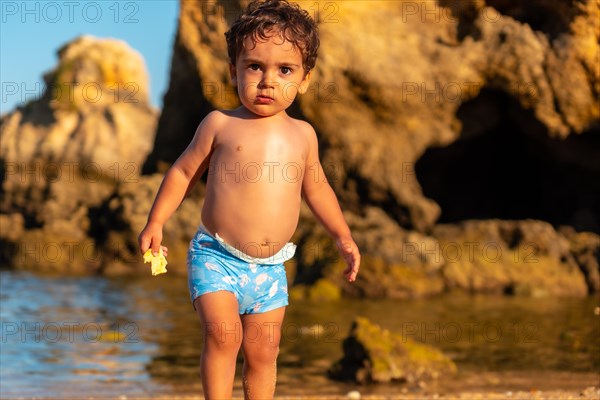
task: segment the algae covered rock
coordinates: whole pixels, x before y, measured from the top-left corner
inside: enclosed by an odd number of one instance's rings
[[[341,291],[340,287],[329,280],[325,278],[321,278],[312,285],[308,285],[299,284],[290,289],[290,297],[294,300],[302,300],[306,299],[312,301],[336,301],[341,299]]]
[[[586,279],[572,251],[572,246],[567,239],[546,222],[530,220],[520,221],[504,221],[498,220],[476,221],[472,220],[458,224],[438,225],[434,231],[434,236],[439,240],[440,246],[439,250],[445,258],[445,265],[442,270],[448,289],[460,288],[472,292],[521,295],[535,297],[555,296],[560,297],[582,297],[588,294]],[[593,247],[588,251],[582,246],[579,255],[582,264],[588,253],[593,253]],[[598,236],[590,233],[588,237],[593,238]]]
[[[363,253],[361,261],[361,269],[357,280],[350,285],[342,275],[346,265],[340,257],[333,241],[307,210],[302,209],[300,223],[296,233],[298,248],[295,258],[298,263],[295,284],[312,285],[325,279],[340,287],[343,295],[355,297],[404,299],[424,297],[439,294],[444,291],[444,281],[441,272],[445,260],[439,251],[439,244],[435,238],[412,231],[403,230],[396,224],[379,208],[369,207],[361,218],[349,213],[344,213],[348,223],[353,227],[352,234],[359,248]]]
[[[382,328],[363,317],[357,317],[353,322],[349,336],[343,341],[344,356],[329,370],[330,378],[341,380],[349,380],[362,383],[390,382],[394,381],[412,383],[420,380],[435,379],[444,374],[454,374],[457,370],[455,363],[438,350],[431,346],[419,343],[401,335]]]

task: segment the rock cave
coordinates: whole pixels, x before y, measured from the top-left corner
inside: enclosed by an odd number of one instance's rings
[[[555,226],[568,225],[579,231],[600,232],[600,138],[598,125],[580,134],[571,134],[565,139],[552,138],[544,126],[535,117],[532,111],[524,109],[515,99],[505,92],[494,89],[484,89],[477,97],[461,105],[457,112],[457,117],[462,123],[461,133],[458,140],[446,147],[429,148],[416,163],[415,170],[425,196],[435,200],[443,211],[438,222],[451,223],[471,219],[535,219],[547,221]]]

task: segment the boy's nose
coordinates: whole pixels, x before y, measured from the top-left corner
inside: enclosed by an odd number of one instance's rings
[[[258,87],[259,88],[261,89],[274,88],[275,84],[274,82],[268,81],[264,79],[259,82]]]
[[[273,72],[267,71],[262,75],[262,78],[259,83],[259,87],[262,88],[273,88],[275,85],[275,81],[273,76]]]

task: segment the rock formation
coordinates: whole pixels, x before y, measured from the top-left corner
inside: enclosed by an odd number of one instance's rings
[[[541,295],[581,296],[599,289],[600,228],[600,106],[598,0],[516,2],[505,0],[414,2],[364,1],[300,2],[319,22],[322,45],[309,89],[290,110],[291,115],[308,120],[318,132],[323,167],[340,200],[364,259],[362,277],[351,287],[339,278],[340,263],[333,245],[305,207],[302,211],[300,225],[293,239],[300,247],[291,272],[295,283],[339,286],[344,294],[401,298],[433,295],[455,287],[470,291]],[[44,97],[2,118],[3,199],[0,217],[4,226],[15,226],[11,232],[2,229],[4,258],[14,264],[14,243],[58,234],[103,248],[115,270],[135,270],[135,239],[144,222],[161,174],[188,144],[200,120],[212,109],[234,107],[239,103],[228,77],[224,32],[247,1],[218,0],[213,2],[182,1],[171,67],[170,85],[154,139],[154,112],[147,106],[145,76],[138,58],[114,45],[111,51],[85,37],[61,50],[59,67],[45,78],[52,84]],[[185,248],[198,222],[203,188],[202,182],[165,228],[171,271],[185,271]],[[59,95],[73,83],[98,83],[103,90],[119,89],[95,103],[82,96],[66,99]],[[467,258],[475,240],[480,249],[500,249],[503,256],[497,260],[489,255]],[[65,184],[64,171],[48,164],[76,162],[74,184]],[[41,182],[21,178],[33,169],[24,164],[39,162]],[[542,261],[533,267],[522,256],[530,254]],[[120,99],[137,99],[137,103],[111,101],[113,95]],[[96,180],[92,186],[83,182],[91,176]],[[145,175],[137,176],[142,162]],[[117,56],[127,62],[111,63]],[[128,82],[145,82],[136,88]],[[444,250],[461,251],[461,257]]]
[[[480,2],[470,2],[471,6],[456,7],[452,2],[442,2],[438,6],[422,3],[371,1],[337,2],[318,10],[311,4],[304,4],[320,21],[322,44],[310,91],[299,100],[299,113],[315,126],[321,138],[322,160],[334,186],[348,209],[361,214],[368,205],[381,208],[402,227],[426,232],[437,220],[441,211],[437,204],[423,196],[413,166],[428,148],[447,145],[459,139],[486,134],[496,120],[480,121],[468,131],[461,130],[464,124],[456,115],[461,105],[478,97],[483,90],[507,94],[519,105],[523,129],[537,127],[531,134],[563,139],[597,128],[600,111],[597,102],[600,78],[596,64],[598,57],[598,32],[593,26],[598,15],[597,1],[574,2],[567,14],[550,13],[543,15],[551,22],[558,18],[565,30],[552,36]],[[200,118],[210,109],[236,105],[233,88],[228,83],[227,60],[223,37],[228,21],[241,10],[235,1],[219,1],[209,4],[182,2],[180,24],[173,57],[172,84],[166,97],[152,160],[173,161],[178,153],[159,145],[164,138],[182,137],[180,148],[188,143]],[[572,161],[598,174],[589,157],[577,161],[571,155]],[[496,108],[484,105],[472,113],[493,113]],[[515,10],[504,2],[502,9]],[[190,112],[190,102],[196,107]]]
[[[471,290],[581,295],[586,292],[585,277],[593,276],[569,254],[567,240],[549,225],[526,220],[532,218],[599,232],[600,169],[595,161],[600,154],[598,143],[600,76],[598,69],[598,0],[563,3],[547,0],[530,2],[496,1],[454,2],[441,0],[436,4],[425,2],[362,1],[322,3],[300,2],[319,22],[322,44],[310,88],[290,112],[311,122],[320,136],[321,160],[330,181],[340,199],[360,248],[366,256],[361,283],[348,287],[336,277],[339,268],[336,252],[323,231],[304,210],[295,240],[300,244],[295,283],[311,283],[326,277],[342,285],[345,292],[370,296],[411,297],[434,294],[455,286]],[[235,90],[229,84],[223,34],[246,1],[218,1],[209,3],[181,2],[180,21],[172,63],[171,83],[160,120],[154,150],[145,166],[147,171],[164,171],[190,140],[200,119],[211,109],[236,106]],[[515,274],[512,263],[501,266],[499,274],[524,277],[524,287],[507,278],[492,284],[471,286],[457,283],[456,263],[431,250],[446,244],[448,228],[435,228],[437,222],[458,222],[471,219],[487,219],[491,222],[457,224],[451,232],[458,237],[506,229],[496,218],[525,220],[521,222],[505,222],[514,229],[541,230],[559,241],[558,252],[543,255],[553,261],[540,264],[530,276]],[[562,274],[571,284],[555,290],[533,277],[537,274]],[[502,248],[512,249],[497,232],[493,237]],[[545,242],[534,248],[546,249],[553,246]]]
[[[82,36],[58,50],[59,61],[56,68],[45,75],[46,89],[41,97],[2,117],[0,124],[2,180],[2,201],[0,205],[2,228],[2,261],[16,266],[44,270],[69,270],[81,272],[96,269],[107,262],[103,246],[109,234],[105,225],[111,218],[105,204],[116,194],[117,188],[138,182],[142,164],[152,147],[156,128],[157,112],[148,103],[148,76],[141,56],[121,41]],[[107,226],[112,230],[119,230],[119,226]]]
[[[353,322],[349,336],[343,342],[344,356],[330,369],[330,376],[336,379],[353,381],[364,384],[397,381],[415,385],[417,381],[435,379],[442,375],[453,374],[457,371],[454,362],[434,347],[415,342],[404,334],[391,332],[372,323],[367,318],[357,317]]]

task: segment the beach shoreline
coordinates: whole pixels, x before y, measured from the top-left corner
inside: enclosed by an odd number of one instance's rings
[[[286,396],[276,396],[275,400],[368,400],[473,400],[499,400],[503,399],[518,400],[596,400],[600,399],[600,387],[588,387],[580,390],[562,390],[532,391],[476,392],[466,392],[450,394],[420,394],[416,393],[410,394],[376,395],[362,395],[357,391],[342,395],[322,396],[318,395]],[[114,397],[92,396],[78,397],[75,399],[97,400],[105,400],[109,399],[122,400],[139,400],[143,399],[162,400],[202,400],[205,398],[201,395],[183,395],[133,396],[127,396],[123,395]],[[243,400],[243,397],[234,396],[231,400]],[[23,400],[36,399],[40,399],[40,397],[34,397],[30,398],[18,398]],[[72,397],[65,397],[64,400],[73,399]]]

